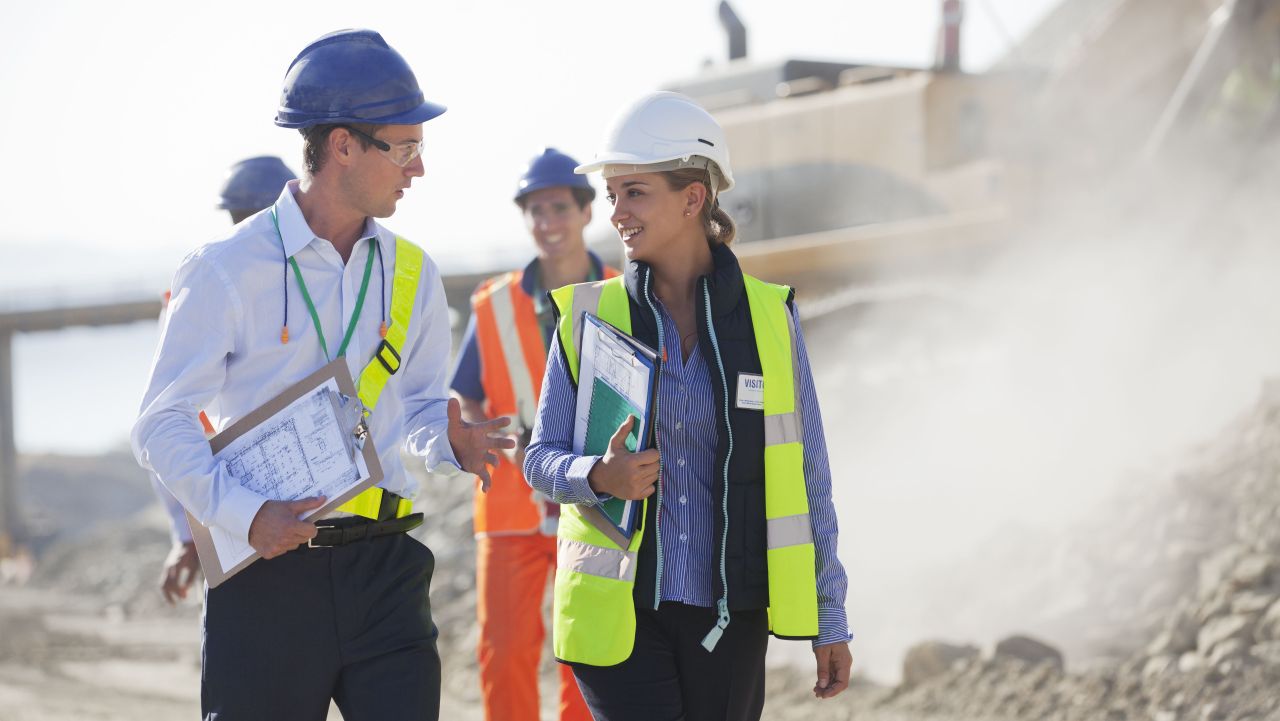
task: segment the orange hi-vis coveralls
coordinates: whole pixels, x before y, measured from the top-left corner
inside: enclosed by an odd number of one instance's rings
[[[485,718],[491,721],[536,721],[539,717],[538,670],[545,634],[542,606],[547,582],[555,574],[558,507],[531,489],[518,467],[500,455],[487,494],[477,486],[474,496],[474,526],[477,539],[477,610],[480,629],[478,656]],[[548,343],[533,298],[526,289],[525,273],[536,272],[536,261],[524,270],[511,272],[486,280],[471,297],[486,416],[490,418],[510,416],[516,429],[531,430],[545,370]],[[559,721],[590,721],[591,716],[568,666],[560,665]],[[601,268],[602,277],[616,277],[617,270]]]

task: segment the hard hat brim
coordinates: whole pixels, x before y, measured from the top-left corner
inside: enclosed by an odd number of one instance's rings
[[[586,174],[602,171],[605,166],[612,165],[632,165],[640,167],[686,158],[686,154],[673,154],[669,156],[640,156],[636,154],[615,152],[607,154],[600,154],[591,162],[577,166],[574,172],[578,174]],[[729,191],[734,187],[735,183],[731,175],[725,174],[722,168],[720,174],[723,181],[723,186],[714,192],[721,193]],[[638,173],[647,172],[639,169]],[[707,159],[716,162],[713,158]]]
[[[425,101],[416,108],[400,115],[387,118],[382,118],[376,121],[363,121],[371,124],[388,125],[414,125],[424,123],[445,113],[447,109],[446,106],[423,100]]]
[[[588,184],[576,184],[560,181],[548,181],[544,182],[533,183],[523,188],[514,196],[513,201],[518,203],[525,197],[535,192],[549,188],[562,187],[572,190],[584,190],[589,192],[591,201],[595,199],[596,193],[595,188]]]
[[[685,157],[681,154],[676,154],[669,157],[665,156],[656,157],[650,156],[641,156],[636,154],[615,152],[606,154],[598,154],[593,161],[577,166],[574,172],[578,174],[587,174],[600,171],[607,165],[619,164],[624,165],[635,165],[640,166],[654,164]]]
[[[289,113],[283,110],[276,115],[275,124],[280,127],[292,129],[301,129],[318,125],[357,123],[376,125],[415,125],[424,123],[441,115],[447,111],[446,106],[427,101],[423,102],[411,110],[393,115],[374,118],[366,118],[337,114],[330,117],[318,117],[312,113]]]

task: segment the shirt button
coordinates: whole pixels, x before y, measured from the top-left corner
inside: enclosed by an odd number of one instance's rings
[[[682,459],[678,459],[677,464],[680,468],[685,466],[685,459],[681,458]]]
[[[687,541],[687,534],[682,532],[679,536],[679,540],[683,542]]]
[[[679,386],[679,390],[682,394],[686,392],[686,386],[682,384]]]
[[[687,496],[685,495],[681,495],[678,500],[679,500],[680,505],[681,503],[682,505],[687,503]]]
[[[679,430],[683,429],[683,422],[681,421],[677,421],[676,425],[675,423],[675,427],[678,431]]]

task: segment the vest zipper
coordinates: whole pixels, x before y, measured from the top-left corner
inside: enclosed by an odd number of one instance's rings
[[[728,437],[728,447],[722,470],[724,488],[722,500],[723,527],[721,546],[719,556],[719,568],[722,587],[722,596],[717,602],[718,619],[716,624],[701,642],[708,652],[713,651],[730,622],[730,614],[728,608],[728,589],[725,559],[729,524],[728,505],[729,479],[729,465],[734,446],[733,432],[729,414],[727,381],[713,321],[708,281],[704,276],[703,281],[704,301],[708,330],[722,385],[722,401],[725,425]]]
[[[663,556],[660,525],[663,471],[663,463],[660,453],[658,480],[656,485],[655,502],[655,525],[656,562],[654,600],[653,608],[656,612],[660,605],[663,564]],[[646,271],[644,281],[644,296],[657,326],[659,357],[657,361],[657,370],[658,382],[660,385],[663,362],[662,356],[665,352],[664,330],[661,318],[652,299],[650,289],[650,273]],[[655,448],[657,447],[657,420],[659,416],[659,399],[662,393],[658,392],[654,398],[653,420]]]

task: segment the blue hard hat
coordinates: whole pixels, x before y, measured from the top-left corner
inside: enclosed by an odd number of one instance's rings
[[[521,198],[538,190],[551,187],[562,187],[579,188],[590,191],[590,199],[594,200],[595,192],[585,175],[576,174],[574,170],[578,164],[576,160],[554,148],[547,147],[543,152],[531,159],[519,181],[515,201],[519,202]]]
[[[445,107],[425,100],[414,74],[402,56],[387,44],[380,34],[371,30],[342,30],[325,35],[304,48],[292,62],[286,74],[275,122],[280,127],[303,129],[323,124],[362,123],[385,125],[417,125],[445,113]]]
[[[235,164],[229,169],[220,194],[220,201],[216,207],[226,210],[234,210],[257,211],[272,205],[277,199],[286,183],[297,177],[280,158],[273,156],[261,156],[245,159]]]

